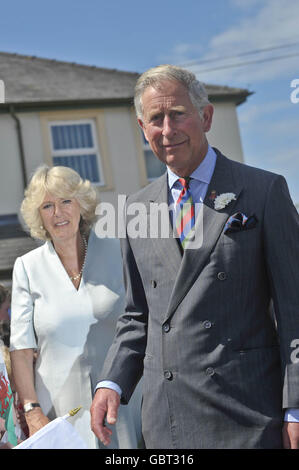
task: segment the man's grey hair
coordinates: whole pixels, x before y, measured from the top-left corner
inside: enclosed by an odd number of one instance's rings
[[[169,65],[161,65],[156,67],[155,67],[148,70],[141,75],[138,80],[135,87],[135,93],[134,102],[137,118],[142,120],[143,116],[143,111],[142,96],[146,89],[149,87],[159,88],[160,83],[166,80],[178,81],[187,89],[191,101],[199,113],[201,118],[203,114],[203,108],[210,103],[208,99],[208,95],[204,86],[196,77],[192,72],[177,66]]]

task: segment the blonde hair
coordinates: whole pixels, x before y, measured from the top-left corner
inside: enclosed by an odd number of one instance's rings
[[[81,210],[80,232],[83,233],[89,232],[91,226],[95,220],[95,211],[97,203],[97,195],[89,180],[83,180],[79,174],[74,170],[68,167],[60,166],[48,167],[47,165],[43,165],[36,170],[25,192],[25,197],[21,206],[21,213],[32,237],[42,240],[49,240],[51,239],[48,233],[44,228],[40,214],[39,208],[48,192],[54,197],[67,198],[75,198],[79,203]]]
[[[135,87],[135,93],[134,102],[137,118],[142,120],[143,114],[142,96],[146,89],[149,87],[159,88],[160,83],[167,80],[174,81],[178,81],[185,87],[189,94],[190,100],[197,110],[201,118],[203,114],[203,108],[209,104],[208,95],[203,83],[197,80],[196,76],[190,71],[180,67],[166,64],[155,67],[148,70],[141,75],[138,80]]]

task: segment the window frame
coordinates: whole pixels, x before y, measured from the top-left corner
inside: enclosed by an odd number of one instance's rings
[[[151,152],[154,158],[158,160],[151,148],[148,142],[145,138],[144,133],[142,129],[140,129],[141,134],[141,138],[143,142],[143,150],[145,169],[148,181],[151,182],[153,182],[164,174],[166,170],[166,165],[164,164],[165,167],[164,172],[159,175],[160,176],[150,177],[148,174],[146,162],[146,152],[149,151]]]
[[[157,179],[163,175],[153,178],[149,178],[147,174],[146,162],[145,151],[144,153],[145,147],[144,140],[145,140],[141,132],[143,132],[139,125],[137,121],[135,111],[133,106],[131,112],[131,118],[132,126],[134,131],[136,148],[137,150],[137,160],[141,186],[144,187]],[[149,149],[151,149],[148,143],[147,144]],[[167,170],[165,165],[165,173]]]
[[[92,183],[96,190],[100,192],[105,191],[114,191],[114,185],[113,176],[108,149],[108,140],[106,132],[104,109],[99,109],[79,110],[73,110],[39,112],[42,131],[42,138],[44,153],[44,160],[49,166],[53,166],[53,148],[50,124],[59,123],[63,125],[73,122],[75,123],[87,121],[92,123],[92,132],[95,137],[94,144],[98,151],[97,154],[97,160],[99,172],[102,178],[100,183]],[[70,149],[72,153],[78,149]],[[82,154],[81,150],[85,150],[80,148],[80,153]],[[65,149],[63,149],[64,155],[65,153]]]
[[[100,181],[96,182],[92,182],[93,185],[98,186],[105,186],[105,176],[103,170],[102,160],[99,148],[98,141],[96,133],[95,123],[93,119],[88,119],[84,119],[66,120],[52,121],[52,120],[48,122],[49,134],[52,158],[52,165],[53,163],[53,157],[68,157],[71,152],[72,156],[79,156],[91,154],[95,154],[97,162],[99,175],[100,175]],[[52,126],[58,126],[75,125],[77,124],[90,124],[93,144],[93,147],[70,148],[67,148],[59,150],[54,150],[54,145],[53,138],[51,130]]]

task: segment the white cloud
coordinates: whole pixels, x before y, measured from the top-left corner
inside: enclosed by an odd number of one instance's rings
[[[232,45],[234,53],[244,50],[244,46],[250,49],[265,47],[271,44],[279,44],[289,42],[291,38],[298,38],[298,27],[299,3],[293,0],[265,0],[262,4],[263,6],[257,10],[256,14],[242,20],[239,25],[233,27],[222,33],[215,36],[212,40],[210,44],[211,49],[219,48],[223,51],[232,51]]]
[[[299,151],[296,147],[296,149],[289,149],[285,152],[279,152],[271,156],[274,163],[278,164],[282,164],[285,166],[287,163],[289,171],[291,169],[290,166],[298,171],[299,167],[298,157],[299,155]]]
[[[291,139],[297,135],[299,126],[299,119],[289,118],[291,117],[279,120],[275,122],[267,121],[267,123],[263,124],[263,130],[265,134],[267,133],[270,137],[273,136],[279,137],[281,140],[281,145],[286,149],[287,138]],[[299,151],[297,148],[297,159],[298,157]]]
[[[288,149],[278,149],[274,151],[269,149],[264,149],[256,153],[246,153],[245,158],[246,163],[250,165],[265,169],[274,173],[284,175],[288,182],[292,184],[293,193],[299,201],[299,190],[296,175],[298,175],[299,167],[298,157],[299,153],[297,148],[290,148]]]
[[[199,45],[197,44],[179,43],[174,46],[172,53],[172,58],[173,59],[169,60],[169,56],[165,56],[163,55],[159,56],[159,63],[173,63],[182,64],[187,62],[187,57],[194,56],[198,57],[202,55],[205,51],[205,50],[202,44]]]
[[[237,8],[247,9],[252,7],[264,1],[262,0],[230,0],[230,3],[234,6],[239,7]]]
[[[253,124],[257,122],[257,118],[258,119],[266,117],[273,118],[273,115],[279,116],[280,112],[286,110],[290,108],[290,103],[285,100],[276,101],[267,103],[257,104],[250,104],[250,102],[247,103],[246,107],[242,107],[238,109],[239,121],[241,125]]]
[[[291,74],[296,75],[299,57],[287,58],[282,60],[262,62],[252,65],[206,72],[199,72],[202,70],[244,62],[258,60],[290,54],[299,53],[299,36],[298,32],[299,2],[292,0],[231,0],[231,4],[240,10],[240,19],[239,23],[229,27],[222,32],[212,37],[206,48],[205,54],[200,56],[200,61],[212,58],[220,58],[215,62],[189,67],[198,75],[201,80],[212,83],[228,83],[232,84],[241,83],[247,84],[256,81],[262,81],[277,78]],[[236,59],[222,60],[221,57],[232,56],[254,50],[294,43],[298,42],[297,46],[269,51],[254,55],[245,55]],[[184,63],[184,54],[177,54],[178,44],[173,52],[173,58],[176,63]],[[189,52],[193,49],[196,52],[196,45],[190,45],[184,44],[185,50]],[[187,63],[187,57],[191,54],[185,54]]]

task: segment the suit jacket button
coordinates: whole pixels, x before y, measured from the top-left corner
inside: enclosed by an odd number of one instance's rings
[[[205,373],[209,376],[213,376],[215,372],[214,368],[210,367],[208,367],[205,372],[207,372]]]
[[[154,280],[152,280],[150,281],[153,288],[156,288],[157,284],[158,283]]]
[[[208,320],[204,321],[203,324],[204,328],[207,328],[208,329],[212,327],[212,323]]]
[[[172,372],[167,370],[168,371],[164,371],[164,375],[165,379],[170,380],[172,380],[173,376]]]
[[[163,326],[163,330],[166,334],[167,333],[170,331],[170,327],[169,323],[165,323]]]
[[[217,275],[218,279],[222,281],[227,279],[227,274],[224,272],[219,272]]]

